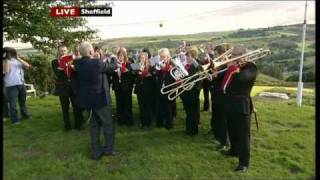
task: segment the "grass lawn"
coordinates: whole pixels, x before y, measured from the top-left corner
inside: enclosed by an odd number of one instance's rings
[[[202,112],[198,137],[189,137],[184,134],[184,120],[185,114],[180,100],[177,101],[177,115],[174,128],[168,131],[164,129],[155,128],[150,131],[143,131],[139,128],[137,99],[133,95],[133,110],[136,125],[132,128],[122,127],[117,127],[116,140],[116,149],[122,154],[114,157],[105,157],[99,161],[89,160],[90,147],[88,123],[84,132],[66,132],[62,130],[63,124],[59,101],[56,96],[48,96],[43,99],[28,98],[28,105],[32,118],[22,122],[16,126],[12,126],[9,120],[4,121],[4,169],[4,179],[8,180],[33,179],[153,179],[315,179],[315,108],[313,104],[305,103],[300,109],[296,106],[295,99],[284,101],[254,97],[254,103],[258,112],[260,128],[258,132],[252,120],[251,162],[249,170],[246,174],[240,174],[233,172],[238,162],[237,158],[224,157],[215,149],[218,145],[212,134],[208,134],[210,121],[210,112]],[[253,95],[263,90],[273,89],[271,87],[254,87]],[[314,90],[307,90],[306,95],[314,94]],[[113,111],[115,102],[113,98]]]

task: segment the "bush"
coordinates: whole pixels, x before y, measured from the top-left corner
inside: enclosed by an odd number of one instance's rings
[[[275,40],[268,44],[269,47],[272,48],[287,49],[295,49],[299,46],[294,42],[289,40]]]
[[[29,56],[21,57],[25,60],[30,64],[32,65],[32,68],[26,70],[25,73],[25,79],[26,83],[30,84],[34,84],[36,90],[41,91],[47,92],[51,92],[54,88],[54,81],[55,77],[53,71],[52,72],[51,62],[54,58],[47,55],[31,55]]]

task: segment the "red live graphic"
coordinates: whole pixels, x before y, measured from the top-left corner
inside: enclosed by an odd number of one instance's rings
[[[67,16],[71,17],[76,16],[80,16],[80,8],[78,7],[51,7],[50,10],[51,10],[50,15],[56,17],[67,17]]]

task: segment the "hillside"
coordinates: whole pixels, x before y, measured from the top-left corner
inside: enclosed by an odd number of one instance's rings
[[[250,49],[263,48],[267,48],[271,50],[271,55],[256,63],[262,73],[263,73],[281,80],[297,81],[297,71],[299,67],[301,44],[302,24],[294,24],[296,25],[279,26],[255,29],[240,29],[236,31],[210,32],[200,33],[196,34],[180,35],[156,36],[125,38],[107,39],[97,44],[105,49],[109,50],[114,46],[121,45],[128,48],[129,53],[134,53],[142,48],[147,47],[151,50],[153,54],[156,54],[158,49],[165,47],[169,48],[173,53],[181,41],[181,40],[185,40],[192,45],[199,46],[204,43],[211,42],[215,44],[226,42],[233,44],[243,44]],[[305,53],[305,58],[307,61],[305,65],[304,81],[310,82],[314,82],[315,48],[315,25],[310,23],[307,27]]]

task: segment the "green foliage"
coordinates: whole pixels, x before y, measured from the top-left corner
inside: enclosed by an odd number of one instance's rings
[[[310,68],[312,69],[307,70],[302,73],[302,81],[305,82],[315,82],[315,68]],[[294,73],[286,79],[287,81],[296,82],[299,80],[299,75],[298,73]]]
[[[267,45],[271,48],[286,49],[296,49],[298,47],[296,43],[288,40],[286,40],[280,39],[282,40],[277,40],[273,41]]]
[[[268,34],[268,33],[265,29],[261,29],[247,30],[240,29],[237,31],[229,34],[228,37],[235,38],[239,38],[252,37],[263,36],[267,36]]]
[[[51,92],[54,88],[54,74],[52,70],[51,64],[51,60],[53,60],[53,56],[43,55],[29,55],[31,56],[26,56],[21,58],[25,60],[32,65],[32,68],[25,70],[25,79],[26,83],[35,85],[36,90],[41,91],[47,92]]]
[[[18,126],[11,126],[9,120],[4,121],[3,145],[4,179],[12,180],[29,179],[142,179],[282,179],[315,179],[315,107],[305,104],[300,109],[292,101],[285,101],[271,100],[255,97],[253,99],[255,107],[258,111],[259,125],[259,132],[255,127],[253,119],[251,130],[251,152],[250,167],[247,173],[237,173],[233,171],[238,162],[237,158],[224,157],[215,149],[219,146],[212,134],[208,134],[211,116],[209,112],[201,112],[201,117],[198,136],[192,137],[184,135],[185,125],[185,115],[180,99],[177,100],[177,117],[174,122],[174,128],[168,131],[162,128],[155,128],[150,131],[142,131],[139,126],[139,114],[136,99],[133,95],[133,109],[136,125],[130,128],[124,127],[116,127],[116,148],[121,154],[114,157],[105,157],[99,161],[89,160],[90,148],[89,124],[86,124],[85,132],[63,132],[63,121],[58,97],[49,96],[44,99],[37,99],[31,98],[27,100],[29,110],[32,116],[31,121],[22,121]],[[115,100],[113,95],[113,111],[115,112]]]
[[[18,40],[22,42],[30,42],[35,49],[39,49],[46,53],[51,53],[52,49],[56,49],[60,42],[64,42],[70,46],[82,40],[93,38],[96,31],[85,26],[86,22],[85,18],[55,18],[50,16],[50,0],[41,1],[25,0],[16,0],[14,1],[4,0],[3,5],[4,9],[3,32],[5,39],[9,41],[12,40]],[[72,5],[78,5],[83,4],[83,2],[77,1],[65,1]]]

